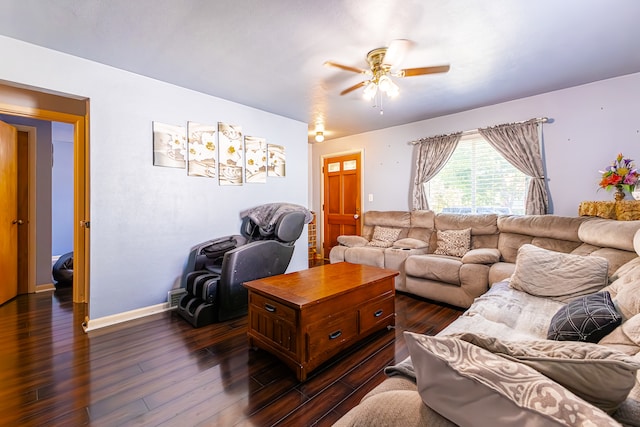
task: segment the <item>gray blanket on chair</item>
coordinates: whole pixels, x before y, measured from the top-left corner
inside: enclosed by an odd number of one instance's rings
[[[262,231],[266,235],[272,233],[279,218],[286,213],[297,211],[305,212],[305,224],[309,223],[313,219],[311,212],[303,206],[289,203],[271,203],[253,207],[239,213],[241,218],[249,217]]]
[[[402,361],[395,365],[385,367],[384,371],[387,376],[403,376],[415,382],[416,382],[416,376],[413,364],[411,358],[407,357],[406,359]]]

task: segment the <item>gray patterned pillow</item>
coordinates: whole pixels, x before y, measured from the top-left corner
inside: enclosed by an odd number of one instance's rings
[[[415,371],[418,390],[425,404],[451,421],[462,426],[505,426],[525,425],[529,427],[568,426],[621,426],[600,409],[584,401],[560,385],[525,364],[509,360],[467,342],[448,336],[435,337],[404,332]]]
[[[372,240],[366,245],[371,246],[385,248],[391,247],[398,238],[402,229],[396,228],[390,228],[378,226],[375,226],[372,238]]]
[[[470,249],[471,233],[471,229],[463,229],[461,230],[442,230],[444,231],[437,230],[437,247],[434,253],[441,255],[446,255],[458,257],[463,257]]]
[[[467,332],[450,336],[466,341],[500,356],[525,364],[565,387],[578,396],[608,413],[613,413],[625,400],[634,386],[636,373],[640,366],[640,361],[636,361],[633,357],[606,346],[590,343],[546,340],[526,341],[507,341],[481,334],[475,334]]]
[[[561,308],[552,318],[546,339],[562,341],[582,341],[596,343],[614,330],[622,321],[622,317],[617,311],[611,299],[609,292],[603,291],[576,299]]]

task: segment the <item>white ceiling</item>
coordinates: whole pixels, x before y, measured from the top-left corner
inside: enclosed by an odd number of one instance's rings
[[[640,0],[497,0],[485,1],[451,0],[45,0],[0,0],[0,34],[92,60],[309,123],[310,141],[317,121],[322,122],[329,139],[416,121],[640,71]],[[360,68],[366,67],[365,53],[400,38],[412,40],[415,44],[402,63],[403,68],[450,64],[452,69],[445,74],[410,77],[396,80],[401,96],[384,102],[384,115],[362,98],[360,90],[341,97],[340,91],[359,82],[363,76],[322,65],[327,59]]]

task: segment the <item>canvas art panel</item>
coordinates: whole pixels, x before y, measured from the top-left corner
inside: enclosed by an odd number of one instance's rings
[[[267,174],[267,150],[266,139],[258,137],[249,136],[245,136],[245,182],[250,183],[265,183]]]
[[[186,168],[186,132],[185,127],[157,122],[153,122],[153,165],[160,166],[178,168]]]
[[[224,123],[218,123],[218,130],[219,154],[219,185],[242,185],[243,181],[243,169],[244,165],[243,144],[242,130],[240,126],[232,125]]]
[[[192,122],[188,122],[187,130],[188,132],[187,150],[188,156],[188,176],[198,176],[214,178],[216,176],[217,160],[217,155],[215,135],[217,130],[215,125],[209,125]]]
[[[268,176],[273,177],[284,177],[285,175],[286,160],[285,151],[285,147],[281,145],[268,144]]]

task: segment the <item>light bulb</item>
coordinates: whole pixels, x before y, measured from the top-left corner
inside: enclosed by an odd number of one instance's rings
[[[387,90],[386,91],[387,97],[388,95],[391,99],[392,98],[396,97],[399,93],[399,88],[393,81],[389,80],[390,82],[390,84]]]
[[[315,140],[320,143],[324,141],[324,136],[323,132],[316,132]]]
[[[371,100],[375,97],[377,90],[377,86],[373,81],[369,81],[369,82],[365,88],[363,93],[363,97],[367,100]]]
[[[386,75],[383,75],[379,80],[379,87],[382,92],[387,93],[393,83],[390,78]]]

